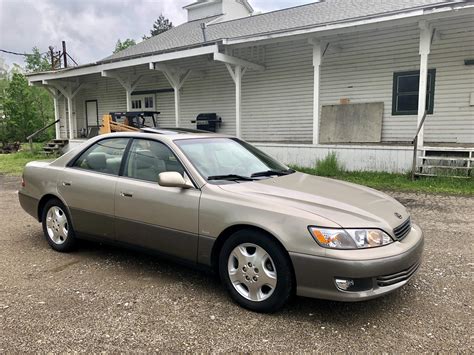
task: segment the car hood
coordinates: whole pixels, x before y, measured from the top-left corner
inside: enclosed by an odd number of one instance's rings
[[[381,228],[391,233],[393,228],[397,227],[409,217],[406,208],[397,201],[384,193],[362,186],[337,180],[314,176],[297,172],[290,175],[248,183],[221,185],[222,189],[230,192],[247,195],[252,195],[264,203],[265,201],[276,206],[285,206],[315,214],[331,221],[345,228]]]

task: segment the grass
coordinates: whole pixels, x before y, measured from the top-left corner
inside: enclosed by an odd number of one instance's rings
[[[34,143],[32,152],[30,149],[28,144],[23,144],[22,148],[19,152],[15,153],[7,154],[0,154],[0,174],[9,175],[14,175],[18,176],[22,174],[24,166],[30,161],[39,160],[43,160],[52,159],[47,157],[43,154],[40,151],[43,145],[42,143]]]
[[[314,168],[306,168],[294,166],[295,170],[314,175],[329,177],[375,188],[381,190],[432,193],[438,193],[460,195],[474,195],[474,178],[463,179],[448,177],[425,177],[412,181],[409,174],[397,174],[381,172],[347,172],[338,161],[335,153],[331,153],[324,159],[317,162]]]
[[[474,195],[474,179],[461,179],[445,177],[429,178],[422,178],[412,181],[409,174],[396,174],[381,172],[349,172],[345,171],[342,165],[338,162],[336,154],[332,153],[324,159],[317,162],[314,168],[306,168],[293,166],[294,169],[309,174],[334,178],[367,186],[381,190],[433,193],[439,193],[459,195]],[[42,144],[36,142],[31,152],[28,145],[24,144],[20,152],[12,154],[0,154],[0,174],[21,176],[24,166],[29,162],[35,160],[43,160],[47,159],[40,151]]]

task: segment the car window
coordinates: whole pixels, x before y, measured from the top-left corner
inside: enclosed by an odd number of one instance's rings
[[[226,138],[206,138],[202,139],[192,139],[176,140],[175,142],[196,168],[206,179],[211,176],[220,176],[234,174],[250,177],[252,174],[271,170],[286,171],[288,168],[254,147],[247,143],[239,140]]]
[[[97,172],[115,175],[119,174],[121,164],[124,152],[129,141],[129,138],[113,138],[99,141],[86,150],[75,162],[72,166],[79,168]]]
[[[158,182],[158,175],[163,172],[177,172],[184,176],[184,168],[170,149],[164,144],[156,141],[140,139],[135,139],[132,144],[128,156],[128,160],[124,172],[124,176],[146,181],[154,182]]]

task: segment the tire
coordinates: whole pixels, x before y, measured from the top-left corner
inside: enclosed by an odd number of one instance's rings
[[[59,252],[68,252],[74,249],[76,244],[76,240],[70,217],[68,213],[67,209],[61,201],[57,199],[50,199],[45,205],[42,212],[42,221],[43,231],[46,239],[51,248]]]
[[[227,290],[234,301],[241,306],[252,311],[262,313],[272,313],[277,311],[285,305],[293,294],[294,281],[291,262],[285,250],[266,233],[249,229],[244,229],[236,232],[227,239],[222,248],[219,255],[219,275]]]

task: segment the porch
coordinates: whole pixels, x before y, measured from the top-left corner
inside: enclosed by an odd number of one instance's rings
[[[61,120],[56,129],[59,138],[69,138],[73,146],[82,131],[99,122],[101,116],[112,111],[128,111],[151,108],[161,112],[158,126],[195,128],[191,122],[199,113],[214,112],[223,118],[221,133],[235,135],[251,142],[287,163],[310,166],[334,151],[348,170],[376,170],[396,172],[408,171],[411,167],[413,150],[412,143],[420,120],[427,106],[435,105],[419,135],[421,147],[442,149],[452,147],[474,149],[474,107],[470,102],[474,70],[463,63],[474,51],[467,43],[474,28],[470,16],[440,17],[428,20],[393,21],[388,24],[367,25],[344,31],[329,31],[317,36],[298,36],[291,39],[268,39],[254,42],[207,45],[175,52],[78,68],[30,79],[36,85],[43,85],[50,90],[55,100],[56,114]],[[324,112],[327,107],[351,107],[356,105],[378,105],[377,114],[369,119],[359,115],[362,120],[340,124],[338,129],[354,130],[348,141],[328,140],[324,131],[329,119]],[[417,95],[422,99],[408,102],[409,112],[395,112],[394,107],[395,78],[406,72],[407,81],[414,72],[418,72]],[[431,72],[436,69],[436,81]]]

